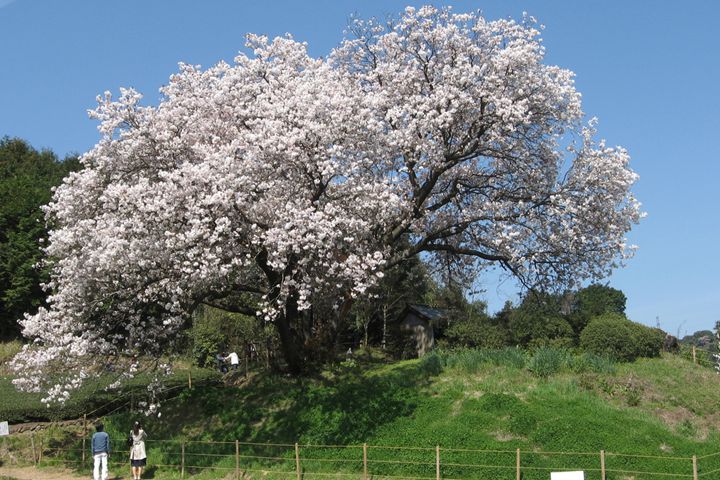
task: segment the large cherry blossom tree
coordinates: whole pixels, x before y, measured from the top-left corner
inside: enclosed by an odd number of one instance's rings
[[[21,388],[45,389],[58,399],[92,373],[97,358],[161,354],[200,303],[258,316],[276,326],[290,370],[302,370],[309,334],[330,337],[356,297],[366,294],[386,270],[415,255],[468,274],[497,263],[529,286],[571,285],[582,279],[604,277],[632,253],[624,236],[642,215],[630,189],[637,176],[629,169],[627,152],[595,140],[594,122],[583,125],[585,115],[570,71],[543,63],[544,49],[533,19],[488,21],[478,13],[456,14],[449,9],[409,8],[392,22],[354,21],[349,36],[326,58],[310,58],[304,44],[291,39],[248,35],[248,53],[205,70],[185,64],[171,78],[157,107],[140,106],[141,94],[125,89],[115,102],[106,94],[93,114],[101,123],[102,140],[82,158],[84,169],[67,177],[46,209],[51,232],[46,250],[53,266],[48,308],[22,320],[25,335],[33,341],[15,359]]]

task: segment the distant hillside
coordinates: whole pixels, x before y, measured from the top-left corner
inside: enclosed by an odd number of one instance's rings
[[[680,341],[681,344],[691,346],[695,346],[708,351],[714,352],[718,352],[718,343],[715,334],[709,330],[700,330],[702,331],[697,331],[691,335],[684,336]]]

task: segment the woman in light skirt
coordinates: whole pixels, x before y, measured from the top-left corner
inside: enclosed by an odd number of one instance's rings
[[[147,436],[145,432],[141,427],[140,422],[135,422],[130,435],[132,439],[132,445],[130,448],[130,457],[133,480],[140,480],[147,460],[144,440]]]

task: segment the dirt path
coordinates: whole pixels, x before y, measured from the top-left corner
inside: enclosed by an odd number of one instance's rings
[[[87,475],[79,475],[68,470],[54,469],[38,469],[31,467],[0,467],[0,478],[9,478],[15,480],[70,480],[87,479],[92,477],[92,474],[89,470]],[[129,479],[129,476],[125,477],[111,474],[108,480],[120,480]]]

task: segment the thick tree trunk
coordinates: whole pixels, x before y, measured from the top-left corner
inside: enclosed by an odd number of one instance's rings
[[[274,322],[277,329],[280,340],[280,346],[289,371],[294,374],[298,374],[302,372],[304,368],[304,361],[302,339],[299,331],[297,331],[299,318],[299,312],[297,308],[297,299],[295,294],[290,294],[286,302],[284,313],[278,316]],[[263,250],[257,254],[255,258],[258,266],[264,273],[267,279],[271,296],[276,298],[279,293],[282,274],[273,270],[267,263],[267,251]],[[291,261],[285,269],[285,275],[292,270],[292,262]]]
[[[295,304],[292,300],[288,300],[284,315],[280,315],[275,322],[277,330],[279,335],[281,348],[290,373],[294,374],[298,374],[302,372],[304,368],[304,361],[302,339],[292,326],[297,324],[300,316]]]

